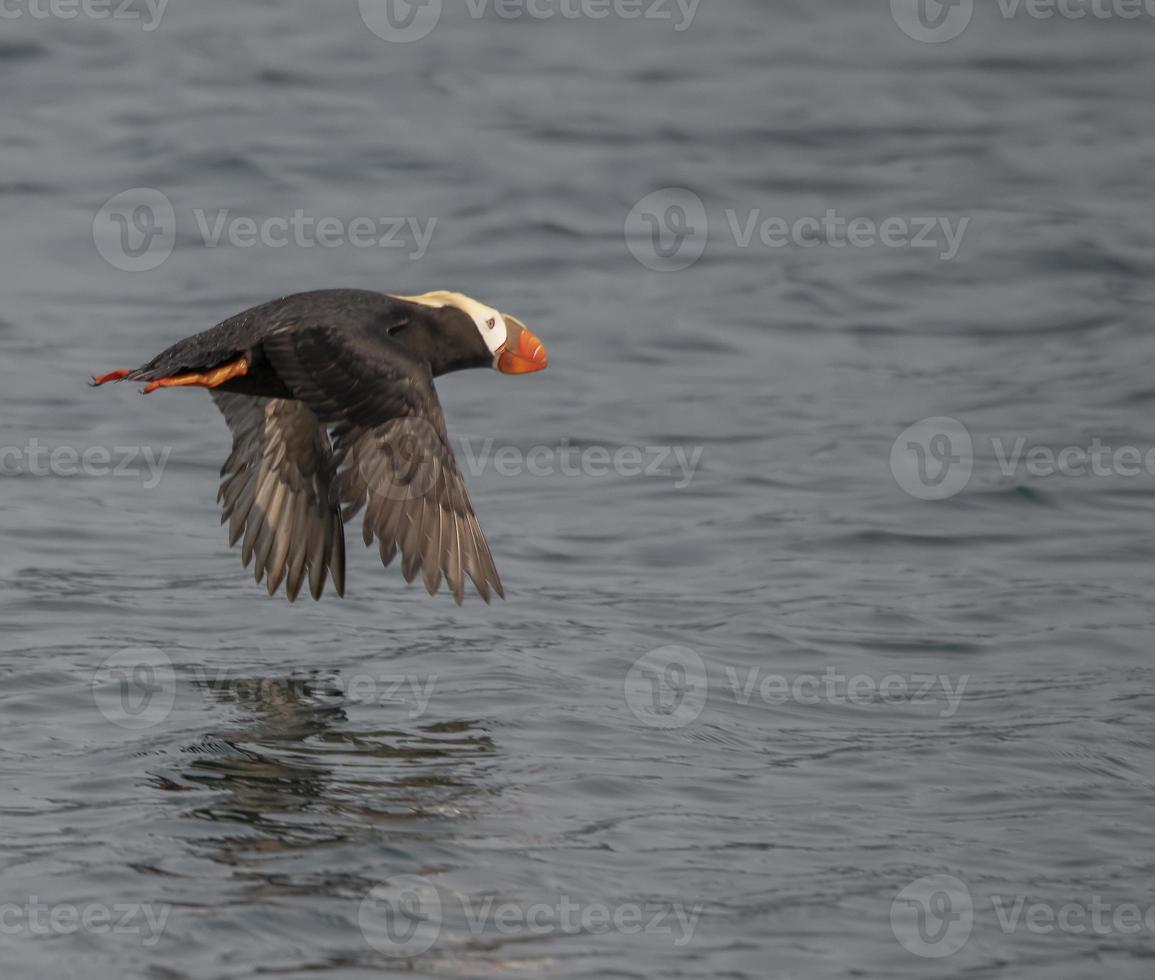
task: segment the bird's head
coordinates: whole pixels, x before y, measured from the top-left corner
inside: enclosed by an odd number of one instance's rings
[[[492,367],[505,374],[518,375],[543,371],[548,365],[548,355],[540,339],[519,320],[459,293],[441,291],[415,296],[397,296],[393,298],[443,311],[454,320],[454,330],[460,323],[469,332],[461,313],[468,318],[468,323],[478,335],[467,341],[471,347],[476,347],[483,360],[488,355]],[[479,336],[483,349],[477,342]]]

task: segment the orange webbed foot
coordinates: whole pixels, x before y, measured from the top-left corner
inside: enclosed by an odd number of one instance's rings
[[[201,387],[209,389],[215,389],[232,380],[247,375],[250,366],[247,357],[241,357],[236,361],[208,372],[191,373],[159,379],[148,384],[142,393],[147,395],[161,388],[180,387]]]
[[[102,376],[94,376],[89,384],[93,387],[98,387],[113,382],[118,382],[124,380],[131,372],[128,370],[118,370]]]

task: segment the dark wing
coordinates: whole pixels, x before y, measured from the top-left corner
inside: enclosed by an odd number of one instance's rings
[[[234,436],[233,451],[221,471],[222,482],[218,499],[223,505],[222,523],[230,524],[230,546],[243,539],[242,557],[246,568],[255,559],[256,581],[266,578],[270,596],[285,582],[288,599],[295,602],[307,575],[314,600],[320,598],[329,574],[339,595],[345,594],[345,545],[342,515],[330,496],[335,471],[331,444],[326,431],[310,408],[296,401],[250,397],[213,391],[213,399],[225,417]]]
[[[325,423],[333,426],[338,472],[334,488],[347,520],[365,509],[363,533],[367,546],[377,538],[383,562],[388,566],[400,551],[404,578],[411,583],[420,573],[430,595],[436,594],[443,576],[459,605],[463,602],[467,574],[486,603],[493,592],[504,599],[504,592],[489,549],[470,502],[465,482],[447,442],[444,419],[428,366],[382,333],[357,323],[345,323],[340,328],[321,326],[275,332],[264,340],[265,351],[282,381]]]

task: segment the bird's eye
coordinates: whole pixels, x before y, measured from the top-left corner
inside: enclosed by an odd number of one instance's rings
[[[493,330],[496,326],[496,317],[492,317],[488,319],[486,324],[488,329]]]

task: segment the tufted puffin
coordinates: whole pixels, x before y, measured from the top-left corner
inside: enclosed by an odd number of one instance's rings
[[[487,604],[493,592],[504,599],[504,590],[451,449],[433,378],[462,369],[492,367],[506,374],[526,374],[546,369],[549,360],[541,341],[520,321],[453,291],[403,297],[361,290],[325,290],[292,295],[249,310],[176,344],[140,368],[94,377],[93,386],[122,381],[146,382],[145,394],[167,387],[208,388],[233,434],[232,452],[221,471],[220,503],[233,547],[241,540],[244,566],[254,561],[256,581],[265,579],[271,597],[284,582],[287,598],[295,602],[307,578],[313,599],[320,599],[329,575],[339,596],[345,596],[345,523],[364,509],[363,536],[368,547],[376,540],[386,566],[400,553],[403,576],[412,583],[420,573],[430,595],[436,595],[443,577],[459,606],[463,602],[467,575]]]

